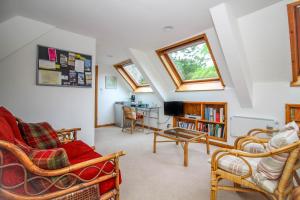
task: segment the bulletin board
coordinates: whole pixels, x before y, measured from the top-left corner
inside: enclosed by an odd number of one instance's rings
[[[37,85],[53,86],[76,87],[92,87],[92,56],[74,52],[48,47],[38,45],[37,65]]]

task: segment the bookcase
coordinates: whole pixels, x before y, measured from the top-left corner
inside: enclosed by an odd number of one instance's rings
[[[178,127],[205,132],[207,132],[210,138],[210,139],[227,142],[227,102],[184,102],[183,106],[184,108],[184,115],[180,116],[173,116],[173,127]]]
[[[300,104],[286,104],[286,123],[294,121],[298,124],[299,127],[300,125]]]

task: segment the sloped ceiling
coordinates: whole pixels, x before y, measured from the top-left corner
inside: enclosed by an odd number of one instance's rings
[[[231,6],[235,16],[239,18],[239,22],[246,21],[251,21],[252,17],[248,18],[244,16],[271,5],[281,0],[190,0],[151,0],[85,0],[53,0],[49,1],[31,0],[0,0],[0,21],[15,15],[19,15],[41,21],[69,31],[93,37],[97,39],[97,56],[98,64],[105,65],[112,65],[133,56],[130,49],[135,49],[140,51],[149,56],[153,66],[152,74],[146,74],[150,80],[159,72],[158,76],[166,76],[167,74],[160,63],[158,63],[153,50],[200,33],[213,27],[213,24],[209,9],[223,2],[227,3]],[[227,86],[232,86],[231,78],[228,73],[226,61],[224,59],[222,51],[217,44],[218,57],[217,62],[221,63],[221,72]],[[160,79],[158,88],[162,88],[160,93],[165,93],[167,99],[174,90],[174,86],[169,77]],[[250,69],[253,76],[260,72],[268,73],[263,70]],[[163,30],[163,26],[173,26],[174,30],[167,32]],[[243,38],[245,48],[254,44],[247,42],[248,37]],[[245,50],[250,55],[247,59],[252,59],[256,55],[253,50],[248,52]],[[247,27],[242,27],[242,32],[247,31]],[[257,63],[250,63],[252,68]],[[261,62],[259,67],[266,63]],[[218,39],[217,35],[214,39]]]
[[[198,33],[213,26],[213,24],[208,9],[222,2],[228,2],[236,6],[239,11],[239,15],[247,13],[251,10],[259,9],[278,0],[196,0],[151,0],[83,0],[53,0],[49,1],[33,0],[0,0],[1,5],[0,20],[13,15],[19,15],[47,23],[66,30],[96,38],[100,55],[98,55],[103,63],[112,64],[120,61],[127,57],[127,52],[128,48],[135,48],[145,50],[157,49],[162,46]],[[168,25],[174,26],[174,31],[168,32],[164,32],[162,28]],[[113,55],[113,58],[106,56]]]

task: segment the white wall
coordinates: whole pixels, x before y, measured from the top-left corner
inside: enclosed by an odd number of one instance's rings
[[[53,27],[50,31],[40,32],[39,36],[26,42],[22,41],[17,46],[13,37],[9,39],[7,46],[2,48],[12,49],[9,45],[13,45],[15,50],[11,54],[0,61],[0,104],[6,107],[10,110],[17,116],[22,118],[28,122],[37,122],[46,121],[53,125],[56,129],[65,127],[66,128],[79,127],[83,128],[78,137],[90,145],[94,145],[94,92],[93,88],[74,88],[60,87],[38,86],[35,84],[36,80],[36,68],[37,44],[88,54],[93,56],[93,65],[95,64],[96,48],[96,40],[92,38],[76,34]],[[33,30],[42,30],[40,26],[46,26],[39,22],[31,23],[23,24],[21,31],[16,22],[4,27],[13,33],[18,31],[20,37],[27,35]],[[27,21],[20,16],[18,20]]]
[[[100,64],[99,67],[98,98],[98,125],[102,125],[114,123],[114,106],[115,102],[120,101],[129,101],[130,94],[131,90],[130,90],[128,85],[118,73],[113,66],[103,65]],[[106,89],[105,86],[105,76],[116,76],[117,78],[117,89]]]
[[[291,66],[290,47],[289,32],[287,12],[287,4],[293,1],[291,0],[284,0],[266,8],[245,16],[238,19],[239,27],[241,34],[242,40],[247,57],[248,62],[250,66],[250,72],[255,82],[265,82],[284,81],[289,82],[291,79]]]

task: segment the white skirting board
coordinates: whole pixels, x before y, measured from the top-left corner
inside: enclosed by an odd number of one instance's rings
[[[262,118],[258,117],[238,116],[233,116],[231,117],[230,118],[230,134],[232,137],[236,137],[245,135],[247,134],[249,130],[256,128],[264,128],[262,129],[271,128],[277,128],[278,124],[278,122],[274,119]]]

